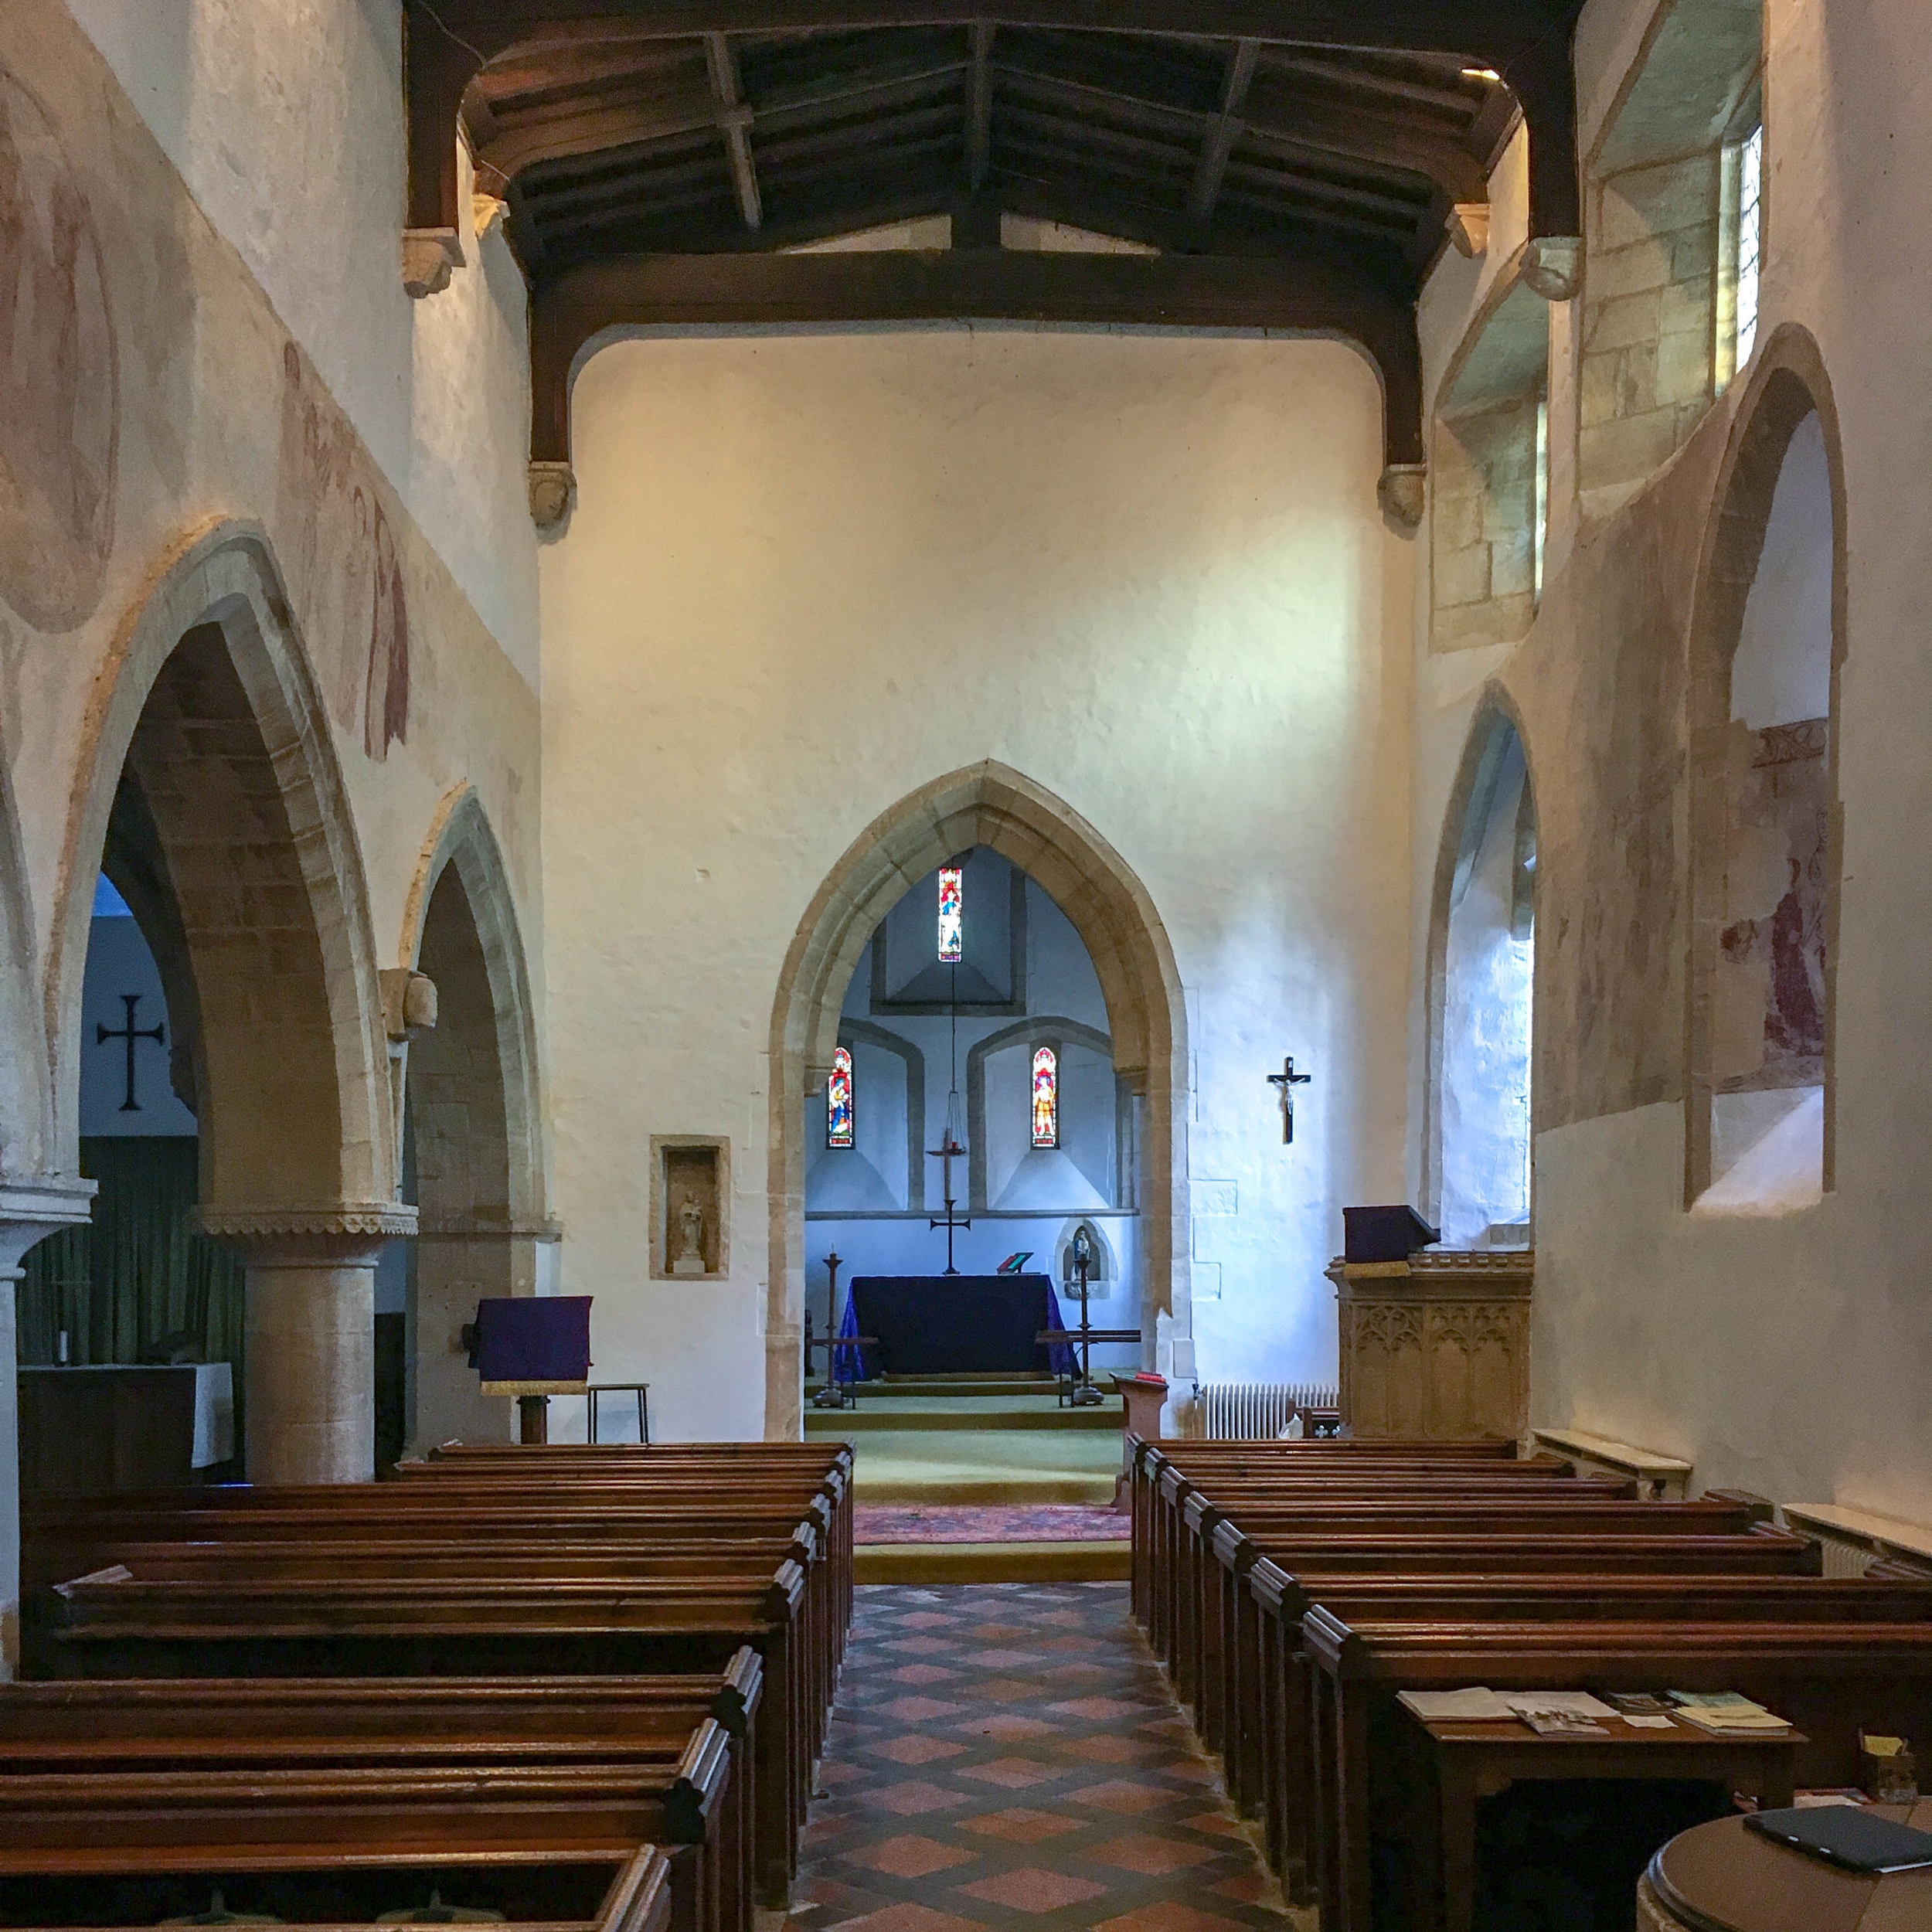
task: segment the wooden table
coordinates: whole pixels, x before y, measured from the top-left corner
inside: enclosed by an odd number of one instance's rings
[[[1672,1840],[1656,1855],[1639,1889],[1638,1924],[1658,1932],[1917,1932],[1932,1923],[1932,1869],[1872,1876],[1846,1871],[1764,1838],[1736,1818],[1698,1826]],[[1876,1814],[1924,1830],[1932,1830],[1932,1800],[1916,1804],[1873,1806]]]
[[[1520,1721],[1450,1722],[1422,1720],[1403,1706],[1403,1716],[1425,1736],[1436,1774],[1438,1840],[1444,1903],[1443,1932],[1473,1932],[1477,1873],[1477,1816],[1479,1803],[1522,1780],[1683,1779],[1716,1783],[1757,1799],[1762,1809],[1789,1806],[1792,1799],[1796,1750],[1806,1740],[1794,1730],[1767,1738],[1723,1738],[1677,1720],[1668,1730],[1631,1726],[1621,1718],[1598,1719],[1606,1736],[1540,1736]]]

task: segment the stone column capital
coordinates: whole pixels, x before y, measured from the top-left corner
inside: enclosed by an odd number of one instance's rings
[[[22,1257],[42,1239],[65,1226],[85,1224],[90,1220],[97,1182],[76,1175],[0,1176],[0,1279],[18,1279]]]
[[[393,1202],[332,1202],[324,1206],[257,1207],[206,1204],[198,1213],[203,1233],[240,1245],[250,1269],[272,1267],[373,1267],[383,1247],[391,1240],[415,1234],[418,1213],[414,1206]]]

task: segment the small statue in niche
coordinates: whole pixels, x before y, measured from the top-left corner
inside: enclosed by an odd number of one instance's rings
[[[704,1218],[703,1207],[696,1200],[687,1197],[676,1209],[682,1244],[669,1270],[673,1276],[702,1276],[709,1272],[702,1250]]]

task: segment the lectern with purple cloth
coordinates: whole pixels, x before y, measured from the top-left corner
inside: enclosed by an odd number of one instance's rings
[[[515,1397],[519,1402],[521,1441],[542,1443],[547,1437],[547,1396],[554,1394],[586,1394],[589,1384],[590,1297],[492,1298],[479,1301],[475,1321],[468,1335],[470,1365],[478,1371],[483,1394]]]

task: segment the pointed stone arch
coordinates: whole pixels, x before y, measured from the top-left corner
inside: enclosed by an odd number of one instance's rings
[[[1499,682],[1492,679],[1478,699],[1446,808],[1433,883],[1426,961],[1424,1080],[1422,1141],[1422,1198],[1430,1220],[1439,1223],[1443,1207],[1445,1146],[1444,1098],[1451,915],[1488,822],[1501,770],[1512,746],[1519,747],[1524,768],[1523,785],[1533,825],[1539,789],[1529,739],[1515,702]],[[1531,1144],[1533,1148],[1533,1057],[1536,1034],[1532,1013]]]
[[[179,920],[198,1009],[202,1219],[209,1232],[241,1242],[247,1256],[248,1468],[257,1481],[366,1478],[372,1468],[371,1277],[383,1240],[413,1229],[414,1211],[400,1207],[379,976],[362,862],[325,706],[268,541],[258,525],[223,519],[189,534],[158,565],[107,655],[87,716],[66,830],[44,988],[57,1145],[63,1165],[77,1160],[80,1006],[94,890],[124,771],[137,780]]]
[[[1149,894],[1124,859],[1071,807],[1017,771],[990,759],[934,780],[876,818],[842,854],[806,910],[788,949],[774,1000],[770,1039],[766,1429],[774,1439],[796,1437],[801,1413],[801,1315],[804,1304],[804,1099],[827,1079],[845,988],[877,925],[901,894],[958,852],[985,845],[1032,876],[1073,923],[1092,958],[1107,1005],[1117,1073],[1142,1107],[1145,1179],[1142,1202],[1148,1274],[1143,1349],[1151,1349],[1158,1317],[1161,1335],[1191,1335],[1186,1171],[1187,1048],[1184,996],[1171,944]]]
[[[1828,721],[1825,764],[1828,826],[1824,926],[1825,944],[1821,1189],[1829,1194],[1835,1182],[1835,1043],[1843,827],[1838,745],[1841,678],[1847,649],[1849,540],[1844,446],[1832,386],[1817,340],[1801,325],[1784,324],[1757,345],[1746,386],[1736,400],[1698,566],[1689,637],[1689,811],[1691,833],[1689,964],[1686,977],[1685,1203],[1688,1207],[1709,1188],[1713,1177],[1713,1108],[1716,1092],[1716,969],[1726,917],[1724,849],[1733,669],[1787,456],[1800,427],[1815,414],[1821,430],[1832,518]]]
[[[534,1013],[519,923],[502,852],[475,790],[464,782],[445,794],[432,821],[406,904],[400,959],[403,969],[424,972],[437,986],[437,1026],[407,1046],[406,1107],[413,1129],[418,1221],[415,1255],[411,1438],[419,1444],[449,1439],[508,1440],[508,1406],[481,1395],[458,1337],[478,1298],[534,1294],[537,1287],[539,1249],[554,1233],[545,1219]]]

